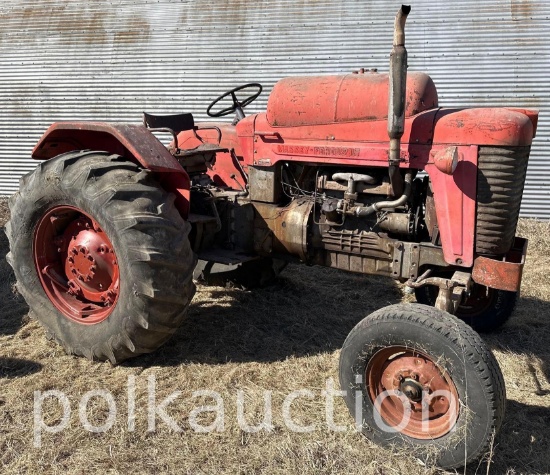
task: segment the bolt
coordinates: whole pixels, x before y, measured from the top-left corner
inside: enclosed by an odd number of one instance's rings
[[[79,275],[78,278],[78,280],[83,281],[84,280],[82,275]]]

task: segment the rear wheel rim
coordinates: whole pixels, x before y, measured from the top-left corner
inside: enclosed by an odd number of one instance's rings
[[[365,378],[369,398],[385,423],[404,435],[417,439],[436,439],[449,433],[458,420],[459,408],[457,390],[450,376],[426,353],[401,346],[391,346],[379,350],[374,354],[367,365]]]
[[[469,296],[464,302],[459,305],[457,312],[460,316],[467,317],[475,317],[483,315],[488,310],[493,307],[496,293],[494,289],[483,286],[482,285],[474,284]]]
[[[112,312],[118,299],[120,288],[120,275],[117,257],[110,239],[94,218],[80,209],[67,205],[61,205],[50,209],[41,217],[35,228],[33,247],[34,260],[38,277],[47,296],[54,306],[68,319],[83,324],[96,324],[105,320]]]

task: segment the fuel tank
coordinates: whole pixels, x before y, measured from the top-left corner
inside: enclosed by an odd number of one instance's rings
[[[388,113],[389,78],[386,74],[371,71],[361,74],[338,75],[303,77],[291,77],[280,80],[274,87],[268,101],[267,110],[267,120],[270,125],[276,127],[285,127],[328,124],[344,122],[378,120],[387,119]],[[412,72],[407,74],[405,117],[409,117],[438,106],[438,96],[434,82],[426,73]]]

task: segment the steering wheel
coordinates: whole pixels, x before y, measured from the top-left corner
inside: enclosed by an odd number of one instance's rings
[[[217,98],[212,102],[211,102],[206,111],[208,116],[213,117],[220,117],[228,115],[235,112],[239,121],[245,117],[242,109],[254,101],[262,92],[262,86],[258,83],[249,83],[238,87],[237,87],[225,93]],[[228,96],[231,96],[233,102],[232,106],[228,107],[216,112],[211,112],[211,109],[220,101]],[[238,100],[235,93],[246,88],[258,88],[257,92],[249,96],[242,101]]]

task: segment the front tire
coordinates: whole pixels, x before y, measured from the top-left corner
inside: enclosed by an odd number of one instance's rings
[[[505,324],[513,313],[517,299],[517,292],[499,290],[490,288],[474,283],[470,295],[458,308],[454,315],[479,332],[490,332],[499,328]],[[434,306],[439,292],[439,288],[434,286],[428,285],[414,289],[417,302],[425,305]]]
[[[504,414],[506,397],[502,374],[494,357],[476,332],[450,314],[422,305],[399,304],[382,308],[362,320],[348,335],[340,354],[340,386],[346,391],[345,402],[366,437],[382,445],[397,445],[408,449],[425,461],[448,469],[460,467],[478,459],[488,452],[492,438],[499,430]]]
[[[47,333],[63,346],[68,353],[83,356],[95,360],[108,360],[114,364],[140,354],[152,352],[168,340],[182,322],[195,290],[192,277],[195,260],[188,239],[190,225],[183,220],[174,205],[174,196],[164,191],[156,182],[151,173],[120,157],[103,152],[80,151],[63,154],[42,164],[21,179],[20,191],[10,199],[11,218],[5,229],[11,246],[8,261],[13,268],[18,282],[17,286],[35,316],[45,328]]]

